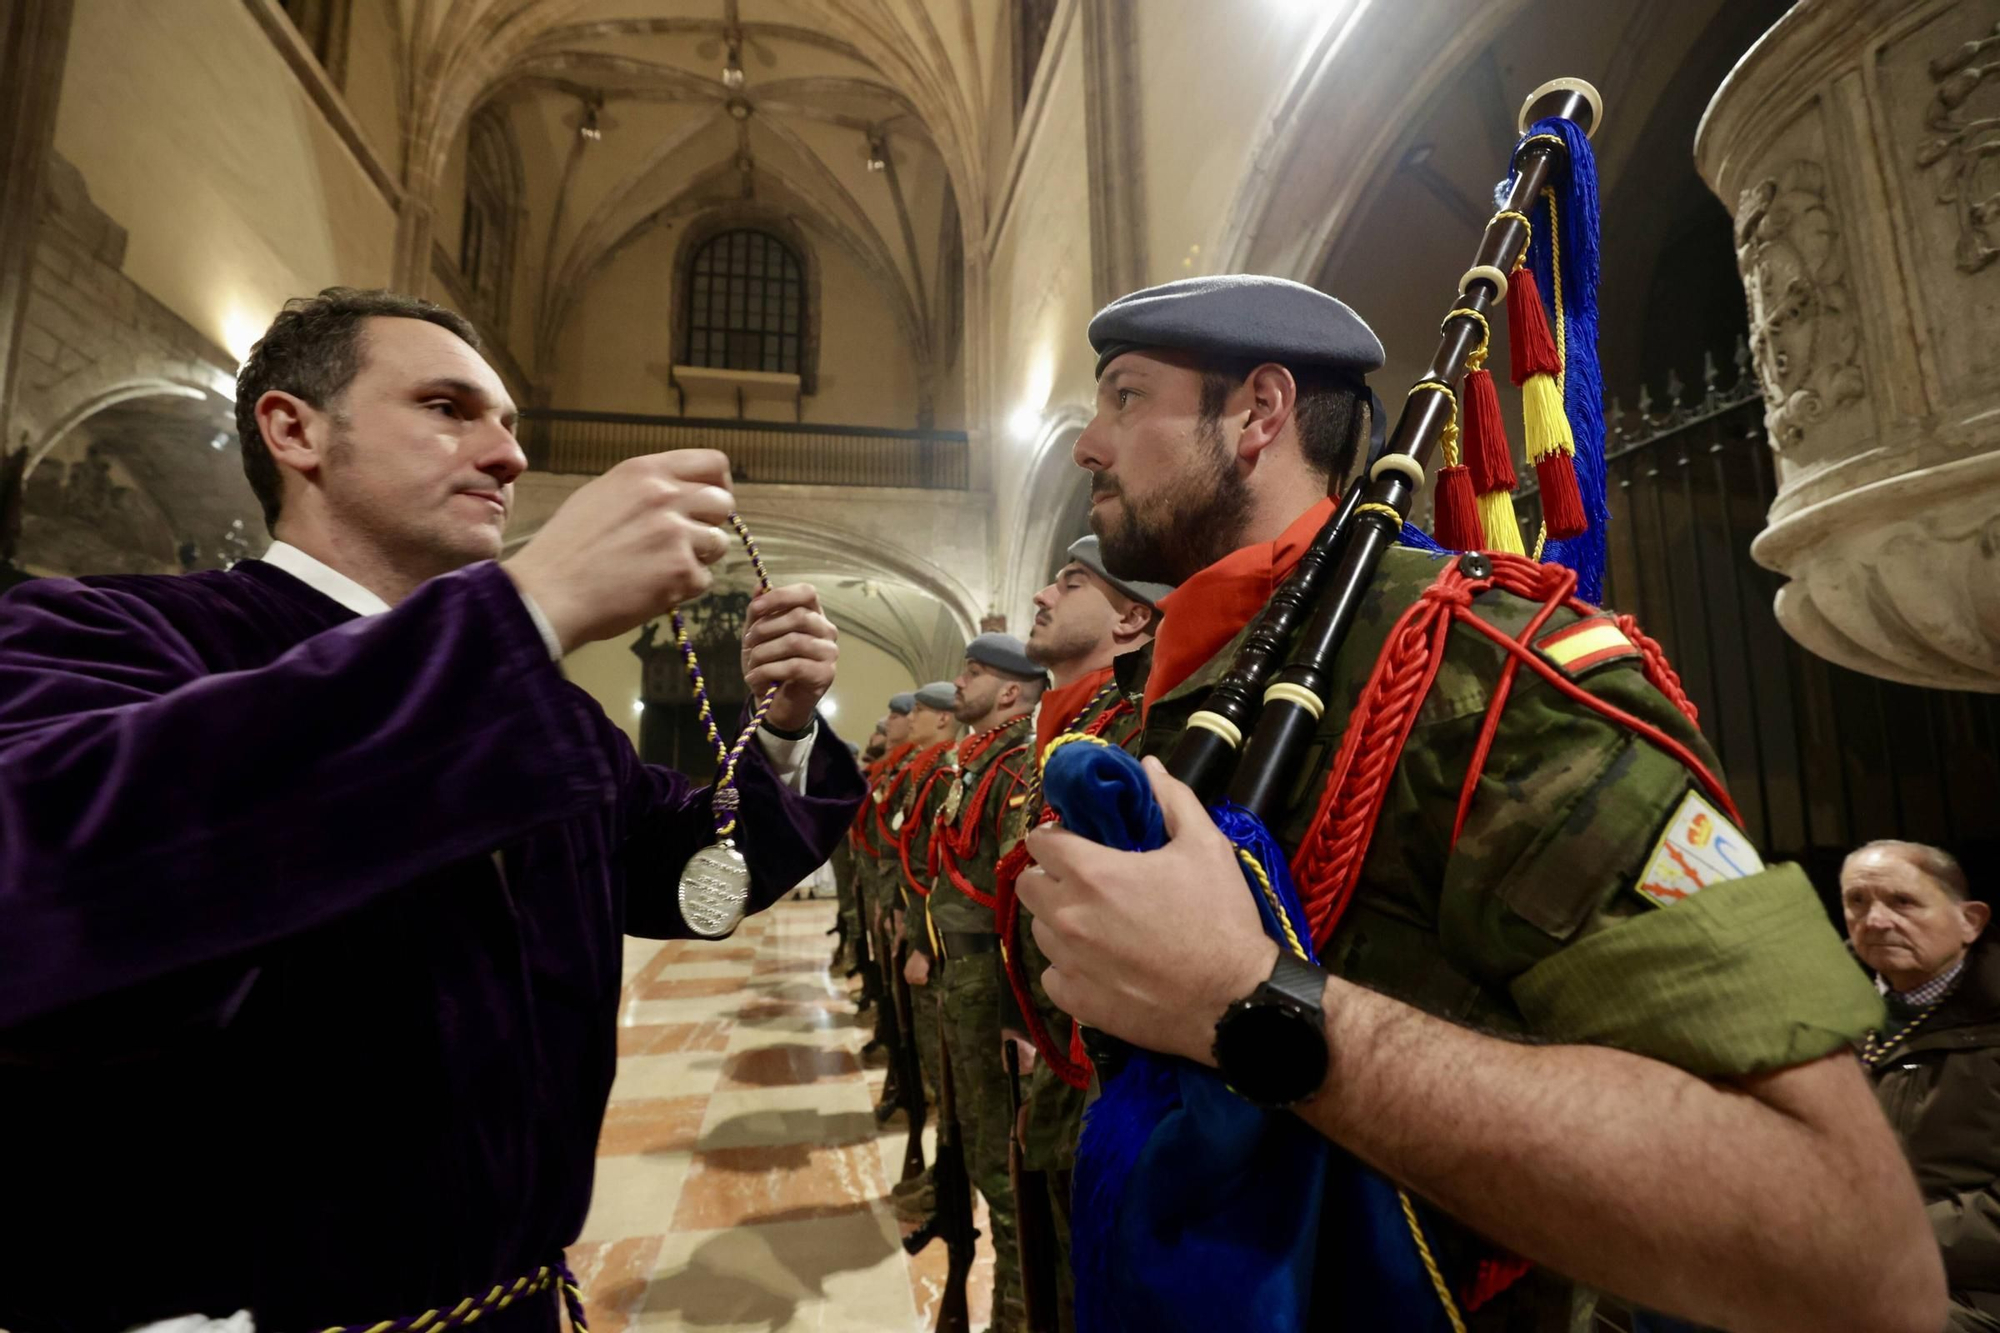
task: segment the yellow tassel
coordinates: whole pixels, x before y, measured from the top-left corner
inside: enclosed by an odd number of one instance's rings
[[[1511,491],[1497,490],[1476,498],[1486,543],[1482,549],[1519,555],[1526,554],[1511,498]]]
[[[1554,376],[1546,374],[1531,375],[1522,386],[1524,427],[1527,455],[1532,463],[1555,452],[1573,456],[1575,448],[1571,427],[1564,410],[1562,392]]]

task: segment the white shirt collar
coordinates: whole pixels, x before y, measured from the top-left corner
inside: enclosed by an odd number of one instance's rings
[[[386,612],[391,609],[387,602],[371,591],[309,554],[282,541],[275,541],[261,558],[265,562],[289,574],[358,615],[365,616]]]

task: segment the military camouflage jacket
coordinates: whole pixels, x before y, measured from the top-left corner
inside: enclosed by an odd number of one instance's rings
[[[1031,1170],[1065,1170],[1072,1169],[1086,1091],[1063,1082],[1045,1061],[1038,1062],[1029,1081],[1028,1118],[1024,1140],[1025,1166]],[[1072,1019],[1051,1004],[1040,978],[1050,963],[1031,935],[1032,913],[1021,907],[1012,936],[1001,943],[1011,959],[1018,957],[1026,988],[1042,1028],[1058,1047],[1067,1048],[1073,1028]],[[1134,750],[1140,731],[1139,700],[1106,671],[1107,688],[1093,696],[1075,716],[1054,727],[1056,733],[1088,731],[1108,714],[1116,714],[1096,733],[1111,744]],[[1040,821],[1042,806],[1038,783],[1033,783],[1009,845]],[[1131,656],[1142,663],[1148,656],[1143,650]]]
[[[1007,829],[1018,821],[1025,794],[1032,735],[1030,718],[1025,715],[990,733],[969,738],[962,748],[958,780],[943,787],[938,836],[948,838],[945,855],[954,847],[966,847],[964,854],[949,857],[957,875],[988,900],[994,895],[995,871]],[[931,927],[935,933],[994,933],[994,909],[971,898],[955,886],[941,854],[929,902]],[[987,797],[978,799],[983,786]]]
[[[1320,960],[1330,971],[1443,1018],[1501,1034],[1620,1047],[1708,1077],[1738,1076],[1799,1064],[1841,1049],[1880,1022],[1880,1001],[1844,949],[1816,893],[1796,865],[1764,866],[1742,836],[1706,802],[1683,764],[1525,669],[1516,677],[1460,837],[1451,842],[1460,792],[1506,651],[1465,626],[1456,624],[1388,788],[1353,898]],[[1306,834],[1351,713],[1395,622],[1438,577],[1442,559],[1402,546],[1389,550],[1334,669],[1322,723],[1274,832],[1290,856]],[[1563,669],[1580,687],[1688,745],[1713,772],[1716,760],[1694,726],[1646,679],[1637,653],[1613,653]],[[1539,1269],[1475,1314],[1472,1329],[1565,1330],[1590,1298]],[[1233,660],[1243,634],[1150,705],[1138,751],[1163,757]],[[1522,633],[1540,606],[1495,588],[1476,596],[1473,611],[1511,637]],[[1429,1216],[1429,1238],[1451,1271],[1466,1272],[1480,1246],[1448,1218]],[[1562,609],[1534,637],[1544,650],[1580,617]],[[1144,684],[1141,663],[1120,669],[1127,686]]]

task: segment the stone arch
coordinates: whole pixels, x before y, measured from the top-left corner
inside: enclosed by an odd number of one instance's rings
[[[1064,407],[1046,421],[1025,474],[1018,512],[1024,517],[1015,526],[1012,543],[1004,555],[999,582],[1000,608],[1011,619],[1018,613],[1024,614],[1034,592],[1046,582],[1058,554],[1087,530],[1087,510],[1079,510],[1075,501],[1088,496],[1088,474],[1070,458],[1075,441],[1089,423],[1090,413],[1078,407]]]
[[[1460,71],[1531,0],[1496,0],[1467,8],[1446,25],[1412,24],[1399,6],[1363,5],[1340,15],[1329,12],[1260,130],[1216,247],[1222,271],[1263,273],[1309,282],[1325,268],[1345,226],[1372,194],[1377,180],[1410,125],[1447,79]],[[1327,125],[1366,126],[1365,132],[1328,136]]]
[[[112,573],[172,573],[223,566],[256,553],[263,545],[261,511],[242,473],[230,401],[169,382],[129,383],[99,397],[49,432],[23,485],[18,563],[32,572],[57,575]]]
[[[35,395],[24,395],[12,423],[18,442],[27,447],[29,473],[80,423],[122,402],[154,395],[233,402],[234,380],[218,367],[203,361],[177,358],[158,353],[122,352],[108,355]]]

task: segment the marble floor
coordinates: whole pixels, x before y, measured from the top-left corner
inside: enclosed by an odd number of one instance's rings
[[[780,903],[722,942],[627,941],[618,1074],[601,1139],[592,1212],[569,1262],[583,1284],[591,1333],[812,1330],[830,1333],[930,1330],[946,1267],[941,1243],[914,1257],[905,1256],[886,1195],[901,1171],[906,1135],[900,1119],[879,1131],[871,1113],[884,1076],[858,1054],[870,1030],[855,1017],[848,984],[828,972],[834,905],[826,900]],[[971,1284],[972,1326],[984,1327],[991,1284],[991,1255],[983,1237]]]

